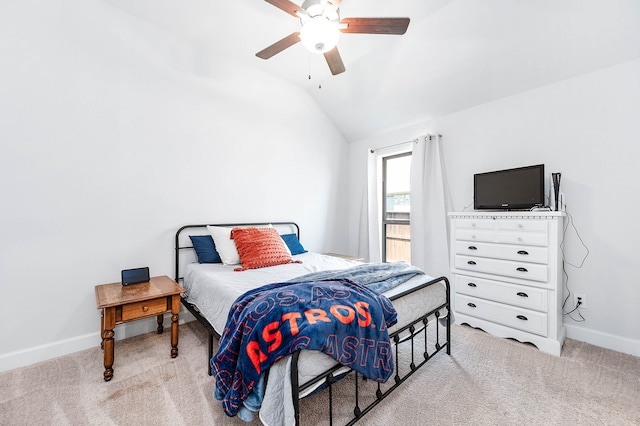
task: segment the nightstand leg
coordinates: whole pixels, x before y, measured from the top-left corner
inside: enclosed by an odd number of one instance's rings
[[[103,375],[104,377],[104,381],[110,381],[113,376],[114,350],[114,338],[115,318],[115,308],[105,308],[104,311],[103,327],[104,329],[103,334],[104,364],[105,370]]]
[[[172,306],[171,329],[171,357],[174,358],[178,356],[178,325],[180,306],[180,296],[175,294],[172,298]]]
[[[163,321],[164,315],[162,314],[157,316],[157,325],[158,323],[157,330],[157,334],[162,334],[164,329],[163,326]]]
[[[104,338],[105,340],[104,333],[104,309],[101,310],[100,318],[100,322],[101,330],[100,334],[101,338],[101,342],[100,346],[104,351]]]

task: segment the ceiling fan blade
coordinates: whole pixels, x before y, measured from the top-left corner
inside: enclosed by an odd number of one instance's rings
[[[288,0],[264,0],[282,10],[290,14],[295,17],[298,17],[297,11],[305,14],[307,13],[299,6],[292,2]]]
[[[345,18],[340,21],[341,24],[347,24],[347,28],[341,28],[340,31],[344,33],[384,34],[401,35],[405,33],[408,27],[410,20],[409,18]]]
[[[332,75],[336,75],[341,73],[345,71],[345,68],[343,62],[339,53],[337,47],[335,47],[329,51],[324,53],[324,56],[331,71]]]
[[[271,45],[256,54],[257,57],[264,59],[268,59],[300,41],[299,32],[295,32],[291,34]]]

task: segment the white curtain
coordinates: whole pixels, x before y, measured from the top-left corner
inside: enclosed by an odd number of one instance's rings
[[[421,268],[428,274],[435,277],[447,276],[449,272],[449,249],[448,214],[451,210],[451,198],[445,174],[440,135],[420,136],[418,143],[414,145],[411,164],[411,221],[410,225],[411,233],[411,254],[412,264]]]
[[[366,241],[361,241],[360,255],[368,259],[369,262],[381,262],[381,225],[380,210],[382,194],[381,184],[378,179],[379,167],[378,165],[379,157],[374,150],[369,150],[368,154],[367,175],[367,186],[364,199],[362,204],[361,223],[366,224],[365,229]]]

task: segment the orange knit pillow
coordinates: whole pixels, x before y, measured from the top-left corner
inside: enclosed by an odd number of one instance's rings
[[[237,271],[241,271],[290,263],[302,263],[299,261],[294,261],[284,242],[275,228],[258,228],[250,227],[248,228],[234,228],[231,232],[231,237],[235,242],[242,266],[233,270]]]

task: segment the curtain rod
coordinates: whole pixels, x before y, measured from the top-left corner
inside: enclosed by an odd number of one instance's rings
[[[373,148],[370,149],[370,153],[373,153],[379,150],[384,149],[390,148],[394,147],[411,143],[418,143],[420,138],[417,138],[410,141],[403,142],[390,145],[383,147],[373,149]],[[428,137],[430,141],[436,135],[432,134],[426,134],[425,137]],[[438,137],[442,137],[442,135],[438,133],[437,135]]]

